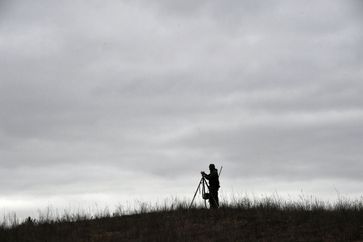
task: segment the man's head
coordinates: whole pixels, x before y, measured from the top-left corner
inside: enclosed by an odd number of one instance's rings
[[[210,172],[211,171],[215,170],[215,165],[214,164],[210,164],[209,167]]]

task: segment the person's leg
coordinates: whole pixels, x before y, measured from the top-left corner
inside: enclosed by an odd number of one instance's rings
[[[216,207],[218,208],[219,207],[219,203],[218,190],[215,192],[215,199]]]
[[[216,208],[215,200],[214,200],[212,196],[209,198],[210,209],[212,209]]]
[[[210,202],[210,208],[218,208],[218,191],[211,190],[210,193],[209,204]]]

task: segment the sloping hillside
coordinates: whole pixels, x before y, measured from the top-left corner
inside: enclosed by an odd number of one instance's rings
[[[166,211],[142,213],[133,215],[115,216],[93,219],[80,219],[74,222],[60,221],[37,222],[30,220],[12,228],[0,228],[0,241],[5,242],[11,241],[32,242],[62,242],[75,241],[83,242],[90,241],[94,242],[123,241],[358,241],[363,238],[361,227],[363,223],[363,210],[356,207],[337,207],[333,209],[315,208],[309,209],[298,207],[286,207],[270,206],[237,207],[223,207],[217,210],[197,209],[178,209],[171,211]]]

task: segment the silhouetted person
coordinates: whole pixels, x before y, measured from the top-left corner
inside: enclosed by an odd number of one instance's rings
[[[210,172],[211,173],[207,174],[203,171],[201,172],[202,176],[208,180],[209,182],[209,198],[210,208],[218,208],[219,206],[218,191],[220,186],[219,181],[219,179],[218,170],[216,169],[214,164],[210,164],[209,167]]]

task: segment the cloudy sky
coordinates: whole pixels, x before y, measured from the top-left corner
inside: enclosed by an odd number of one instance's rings
[[[206,1],[146,0],[68,0],[56,1],[0,0],[0,209],[26,214],[49,205],[57,207],[90,204],[112,205],[136,199],[155,200],[174,196],[190,199],[199,181],[201,170],[208,170],[208,164],[212,162],[218,167],[223,166],[221,181],[221,193],[227,196],[233,193],[266,194],[276,192],[289,195],[303,192],[324,198],[335,198],[338,192],[348,196],[360,196],[362,186],[363,128],[363,3],[358,0],[271,0],[265,1],[243,0]]]

